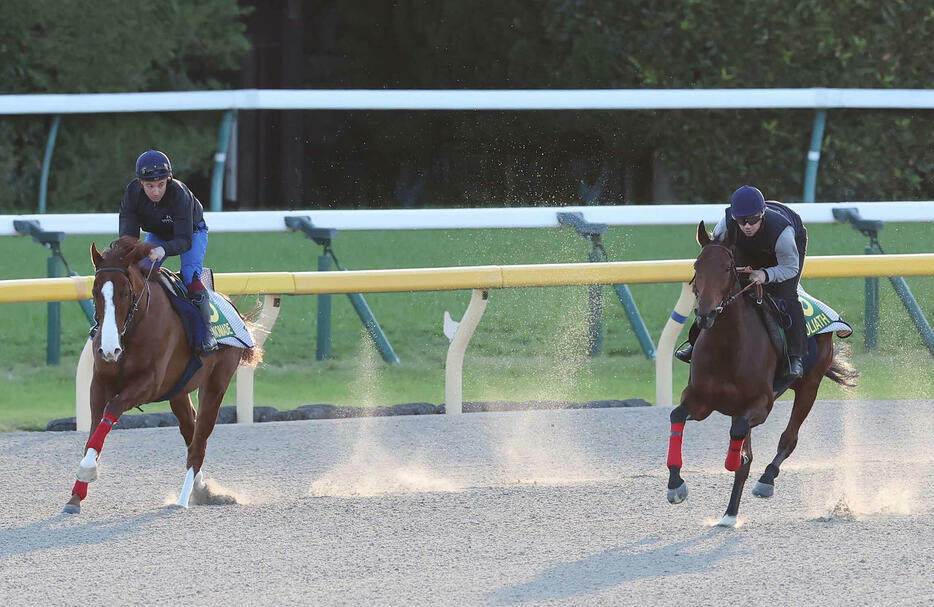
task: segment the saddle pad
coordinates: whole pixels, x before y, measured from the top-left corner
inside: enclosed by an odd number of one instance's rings
[[[797,291],[804,315],[808,337],[822,333],[835,332],[838,338],[848,338],[852,333],[852,327],[842,319],[840,315],[829,306],[809,294],[799,284]]]
[[[251,334],[233,304],[222,295],[210,290],[212,308],[211,321],[211,329],[218,343],[240,348],[251,348],[255,345]]]

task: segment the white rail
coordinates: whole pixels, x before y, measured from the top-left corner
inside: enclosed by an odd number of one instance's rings
[[[205,212],[205,220],[212,232],[257,232],[286,231],[285,217],[306,215],[316,227],[344,230],[405,230],[426,229],[559,227],[557,212],[580,212],[587,222],[613,225],[696,225],[701,219],[713,226],[722,217],[727,203],[710,204],[532,207],[430,209],[381,210],[323,210],[317,209],[277,211]],[[834,223],[833,208],[858,208],[863,219],[890,222],[934,222],[934,201],[891,202],[834,202],[789,204],[799,214],[805,223]],[[59,231],[68,234],[117,234],[119,214],[115,213],[0,215],[0,236],[17,235],[14,220],[35,220],[46,231]]]
[[[592,110],[711,109],[798,108],[851,108],[934,109],[934,91],[921,89],[864,89],[802,88],[798,89],[704,89],[492,90],[283,90],[249,89],[217,91],[0,95],[0,114],[67,114],[225,110]]]

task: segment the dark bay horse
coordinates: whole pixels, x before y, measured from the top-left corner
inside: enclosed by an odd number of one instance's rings
[[[130,237],[121,237],[101,254],[92,243],[91,258],[96,270],[93,286],[95,313],[99,328],[93,340],[94,365],[90,391],[91,419],[100,423],[94,425],[77,473],[77,480],[63,512],[79,514],[81,502],[86,498],[88,483],[98,477],[98,460],[107,434],[123,413],[136,406],[156,401],[171,390],[180,379],[191,357],[185,330],[166,293],[154,278],[151,282],[140,271],[138,263],[149,255],[153,245]],[[214,354],[201,357],[202,366],[170,401],[171,408],[179,422],[179,428],[187,446],[187,472],[178,504],[186,508],[193,486],[204,487],[202,469],[207,441],[214,428],[222,399],[239,364],[257,364],[263,355],[260,348],[242,349],[222,345]],[[194,411],[189,394],[198,388],[198,411]]]
[[[676,505],[687,498],[687,488],[680,475],[682,464],[682,438],[686,420],[703,420],[715,411],[731,418],[730,441],[725,467],[735,473],[731,497],[720,526],[735,526],[742,491],[752,463],[751,430],[766,420],[779,393],[773,392],[773,382],[778,364],[778,358],[756,305],[751,298],[741,294],[740,279],[728,235],[726,241],[710,240],[703,221],[698,225],[697,240],[702,249],[695,263],[694,291],[697,298],[696,319],[702,329],[694,347],[688,384],[682,393],[680,405],[671,412],[671,433],[667,463],[669,470],[668,501]],[[782,462],[789,457],[796,446],[800,427],[812,408],[822,379],[827,377],[844,386],[854,386],[858,374],[848,362],[842,349],[834,348],[831,332],[816,335],[818,356],[814,367],[788,387],[796,393],[789,422],[779,441],[776,455],[755,486],[753,494],[759,497],[771,497]]]

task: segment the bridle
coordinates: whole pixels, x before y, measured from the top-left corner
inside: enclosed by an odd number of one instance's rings
[[[718,315],[722,313],[724,309],[736,300],[745,292],[753,287],[757,287],[757,303],[761,305],[762,297],[762,286],[755,283],[751,282],[746,286],[735,293],[724,298],[715,310]],[[730,269],[732,276],[731,289],[733,284],[738,284],[740,281],[739,273],[736,266],[734,256],[732,250],[727,246],[713,242],[709,242],[706,246],[711,247],[717,247],[726,250],[730,259]],[[697,290],[693,276],[690,282],[694,286],[693,290],[696,297]]]
[[[127,268],[115,266],[104,266],[96,269],[95,275],[108,271],[114,271],[122,273],[128,279],[130,292],[134,302],[130,309],[122,329],[118,335],[122,338],[130,327],[133,319],[143,295],[142,291],[136,296]],[[150,290],[149,279],[156,264],[152,264],[144,282],[145,284],[145,292],[147,295],[147,303],[146,312],[148,312],[151,299],[150,294]]]

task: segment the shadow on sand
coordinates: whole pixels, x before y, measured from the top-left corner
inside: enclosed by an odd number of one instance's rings
[[[20,527],[0,529],[0,558],[20,554],[27,554],[38,551],[79,546],[90,546],[113,541],[125,535],[134,533],[160,519],[173,515],[177,508],[165,507],[160,509],[140,513],[134,516],[103,520],[83,520],[79,517],[84,515],[60,514]]]
[[[712,529],[697,537],[669,544],[661,544],[657,538],[647,538],[631,544],[588,556],[580,560],[554,565],[543,571],[535,579],[520,585],[504,587],[487,596],[496,605],[506,605],[584,597],[635,580],[693,573],[703,573],[715,562],[730,555],[740,540],[736,535],[719,529]]]

